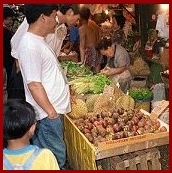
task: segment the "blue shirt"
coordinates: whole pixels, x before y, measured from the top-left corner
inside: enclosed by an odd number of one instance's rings
[[[70,33],[69,40],[72,42],[79,42],[79,34],[78,27],[74,26],[71,26],[70,28],[69,35]]]

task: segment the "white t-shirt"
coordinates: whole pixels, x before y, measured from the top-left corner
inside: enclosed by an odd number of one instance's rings
[[[63,114],[68,112],[71,110],[70,105],[70,96],[69,87],[67,83],[67,80],[60,66],[60,64],[57,59],[54,52],[53,51],[45,41],[44,37],[41,37],[36,35],[29,32],[26,32],[21,39],[17,48],[19,64],[23,78],[25,90],[26,100],[27,101],[33,105],[35,109],[38,116],[37,119],[39,120],[44,118],[48,116],[44,110],[36,103],[31,94],[27,86],[27,84],[34,81],[35,82],[41,82],[45,90],[50,101],[54,107],[57,112],[58,113]]]
[[[17,47],[18,47],[20,40],[23,35],[23,34],[27,32],[29,26],[27,22],[26,18],[24,18],[23,22],[22,22],[17,30],[13,36],[11,40],[11,54],[13,57],[18,59]]]

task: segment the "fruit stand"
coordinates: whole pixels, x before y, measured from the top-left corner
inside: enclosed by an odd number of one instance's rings
[[[169,143],[169,126],[156,117],[149,113],[149,109],[144,109],[143,103],[138,106],[137,101],[140,100],[148,100],[152,99],[153,93],[147,88],[131,88],[128,93],[128,95],[123,93],[118,87],[104,76],[100,74],[93,75],[88,69],[71,62],[65,62],[62,66],[67,69],[67,76],[71,77],[70,83],[71,97],[71,105],[72,111],[64,117],[64,125],[65,129],[64,134],[67,147],[67,153],[69,165],[75,170],[128,170],[126,169],[134,170],[145,170],[152,169],[161,170],[160,155],[160,151],[156,148],[159,146],[163,146]]]
[[[167,132],[153,133],[149,133],[141,135],[118,139],[102,142],[98,143],[98,146],[94,146],[77,127],[74,122],[67,114],[64,118],[65,130],[65,139],[67,146],[68,159],[69,163],[74,170],[100,170],[104,168],[104,165],[106,165],[105,169],[122,169],[117,167],[125,162],[119,160],[119,156],[125,156],[130,164],[133,159],[136,161],[132,163],[135,165],[134,167],[130,165],[130,169],[135,169],[136,165],[139,159],[143,170],[148,168],[143,165],[148,164],[146,159],[150,159],[152,163],[152,169],[156,169],[156,170],[161,168],[159,160],[159,151],[154,147],[165,145],[169,143],[169,126],[161,121],[160,120],[161,125],[165,125],[168,130]],[[116,159],[115,163],[120,163],[115,166],[112,163],[116,158],[118,161]],[[108,168],[108,164],[113,165]],[[130,160],[131,155],[135,155],[131,158]],[[144,164],[143,162],[144,159]],[[123,168],[124,170],[124,165]]]

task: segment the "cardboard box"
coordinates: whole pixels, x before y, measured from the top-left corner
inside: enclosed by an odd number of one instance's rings
[[[158,104],[159,105],[155,107],[152,111],[150,117],[151,115],[151,118],[157,119],[165,110],[169,105],[169,101],[163,100]]]

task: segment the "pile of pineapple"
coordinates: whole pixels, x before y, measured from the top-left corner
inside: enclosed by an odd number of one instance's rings
[[[135,102],[133,98],[128,95],[125,95],[116,85],[112,85],[113,89],[113,92],[110,93],[104,92],[100,94],[91,94],[79,95],[76,93],[72,91],[71,94],[72,99],[71,104],[72,110],[69,114],[70,117],[74,119],[81,118],[79,117],[84,117],[85,115],[89,115],[92,113],[99,113],[103,111],[108,111],[113,108],[116,108],[120,107],[126,109],[130,108],[134,108],[135,104]]]

